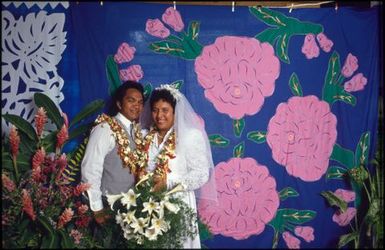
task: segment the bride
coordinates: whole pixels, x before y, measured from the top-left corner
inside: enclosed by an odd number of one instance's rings
[[[178,184],[182,184],[185,191],[179,194],[183,200],[197,213],[197,199],[205,199],[216,200],[215,179],[213,175],[214,168],[209,141],[205,131],[203,121],[195,112],[183,94],[172,85],[162,85],[153,91],[150,98],[148,110],[143,113],[151,115],[152,126],[144,141],[149,141],[148,156],[148,163],[146,168],[146,172],[154,172],[154,189],[158,191],[164,189],[170,189]],[[184,248],[201,248],[199,233],[193,238],[188,238],[183,245]],[[198,231],[198,225],[195,223],[196,230]],[[201,191],[203,186],[205,186],[204,191]],[[142,121],[146,124],[146,118]],[[147,116],[147,123],[150,119]]]

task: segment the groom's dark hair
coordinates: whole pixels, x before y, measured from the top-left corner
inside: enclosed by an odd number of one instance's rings
[[[164,101],[169,103],[173,108],[173,113],[175,113],[176,100],[175,99],[173,95],[166,89],[154,89],[152,93],[150,98],[150,102],[151,112],[153,109],[153,105],[160,100],[164,100]]]

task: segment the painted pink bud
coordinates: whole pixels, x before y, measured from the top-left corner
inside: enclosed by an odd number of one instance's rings
[[[342,75],[347,78],[353,75],[353,74],[358,68],[358,61],[357,57],[356,57],[350,53],[349,53],[345,61],[344,65],[342,69]]]
[[[315,36],[312,34],[307,34],[305,37],[303,46],[302,47],[302,53],[305,54],[306,58],[309,59],[315,58],[319,56],[319,48],[315,40]]]
[[[291,234],[287,231],[286,231],[282,233],[282,236],[286,244],[289,249],[299,249],[300,247],[300,240]]]
[[[339,210],[333,215],[332,220],[338,224],[340,226],[345,226],[349,224],[356,214],[356,208],[352,207],[348,207],[346,211],[345,212],[341,212],[341,210]]]
[[[146,32],[153,36],[161,38],[165,38],[169,36],[170,34],[170,32],[159,19],[148,19],[146,23]]]
[[[334,193],[335,195],[346,202],[351,202],[355,200],[355,192],[350,190],[341,189],[337,189]]]
[[[119,73],[120,79],[123,81],[131,80],[134,81],[138,81],[143,78],[143,71],[140,65],[133,65],[131,66],[130,66],[126,69],[120,70]]]
[[[307,242],[310,242],[314,240],[314,228],[309,226],[303,226],[305,227],[300,226],[296,226],[298,227],[295,227],[295,235],[296,235],[302,238]]]
[[[326,35],[324,33],[320,33],[317,35],[317,39],[319,43],[322,50],[326,52],[330,52],[330,51],[334,44],[333,43],[330,39],[328,39]]]
[[[129,44],[125,43],[122,43],[119,47],[116,54],[114,55],[114,59],[116,63],[120,64],[126,62],[128,62],[132,60],[136,51],[135,47],[130,47]]]
[[[181,16],[178,10],[176,10],[172,7],[169,7],[164,13],[162,16],[162,20],[176,31],[179,32],[183,30],[184,26]]]
[[[348,92],[353,92],[363,90],[365,86],[367,83],[367,78],[362,75],[364,74],[361,73],[359,73],[356,75],[351,79],[344,84],[344,90]]]

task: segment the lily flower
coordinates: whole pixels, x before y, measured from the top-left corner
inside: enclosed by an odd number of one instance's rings
[[[132,222],[130,226],[134,229],[134,233],[140,232],[138,233],[143,234],[144,234],[144,228],[147,227],[149,219],[150,218],[141,218],[143,217],[139,218],[135,221]]]
[[[143,205],[144,208],[143,208],[142,212],[146,212],[146,211],[151,215],[153,211],[157,209],[159,207],[159,203],[152,200],[152,198],[151,196],[148,202],[144,202]]]
[[[122,194],[112,195],[106,194],[108,203],[111,207],[111,211],[112,209],[114,212],[113,207],[114,203],[118,200],[123,197],[123,192]]]
[[[140,196],[140,194],[136,194],[131,188],[127,193],[123,193],[123,198],[121,199],[121,203],[127,207],[127,210],[129,210],[131,206],[137,206],[136,202],[136,198]]]

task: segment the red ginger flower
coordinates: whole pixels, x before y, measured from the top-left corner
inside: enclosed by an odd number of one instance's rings
[[[10,129],[9,137],[9,141],[10,143],[12,156],[15,158],[17,157],[20,142],[20,138],[17,131],[16,127],[12,125]]]
[[[60,130],[57,135],[57,139],[56,148],[61,148],[66,140],[68,140],[69,136],[68,135],[68,130],[66,125],[64,123],[62,127]]]
[[[26,189],[23,189],[22,192],[22,197],[23,211],[26,212],[33,221],[36,219],[36,215],[33,208],[33,204],[30,195]]]
[[[37,136],[40,137],[43,131],[44,125],[45,125],[47,121],[47,117],[45,109],[42,107],[40,107],[37,112],[35,116],[35,121]]]
[[[60,215],[57,227],[59,229],[61,228],[67,223],[71,220],[74,214],[73,210],[71,209],[73,208],[66,208],[62,214]]]
[[[2,183],[3,187],[7,189],[9,193],[14,191],[16,187],[14,183],[6,174],[2,174]]]
[[[33,155],[32,164],[32,169],[35,169],[43,163],[46,155],[46,153],[44,149],[44,148],[40,148],[42,149],[37,150],[34,156]]]
[[[77,185],[74,189],[74,194],[75,196],[79,196],[85,191],[89,189],[91,185],[90,183],[81,183]]]

